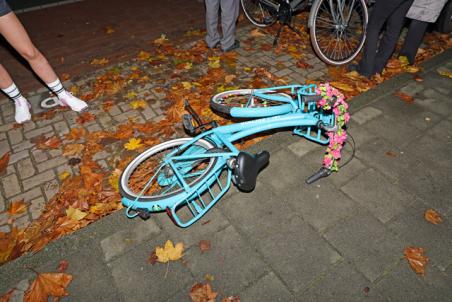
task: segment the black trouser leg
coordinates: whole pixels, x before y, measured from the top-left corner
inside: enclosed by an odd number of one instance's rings
[[[404,3],[411,0],[378,0],[375,5],[371,13],[368,24],[367,29],[366,41],[363,50],[363,57],[359,64],[359,72],[365,76],[369,76],[373,75],[376,57],[377,47],[380,33],[386,21],[397,8]]]
[[[405,17],[413,1],[414,0],[408,0],[403,3],[392,13],[388,19],[385,31],[381,40],[380,41],[379,49],[376,58],[373,73],[381,73],[386,65],[389,59],[394,51],[401,32],[403,26],[405,22]]]
[[[408,32],[404,42],[404,44],[400,53],[401,56],[406,56],[410,64],[414,64],[417,51],[422,42],[425,32],[430,23],[412,19],[410,24]]]

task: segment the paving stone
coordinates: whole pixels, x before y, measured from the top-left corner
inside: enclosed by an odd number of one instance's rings
[[[19,184],[18,179],[16,174],[11,174],[1,179],[6,198],[10,197],[17,194],[21,192],[21,189]]]
[[[362,125],[368,122],[373,119],[378,117],[382,115],[382,111],[373,107],[369,106],[366,107],[356,112],[351,115],[351,119],[360,125]]]
[[[275,76],[279,77],[283,77],[288,75],[292,73],[292,70],[291,70],[287,68],[280,70],[274,73],[275,75]]]
[[[139,245],[149,239],[157,236],[160,232],[160,228],[151,220],[147,220],[149,221],[137,223],[135,228],[128,230],[123,230],[119,231],[108,237],[104,239],[100,242],[104,255],[104,259],[108,262],[117,257],[122,255],[134,246]]]
[[[0,212],[3,212],[6,208],[6,204],[5,204],[6,202],[0,190]]]
[[[328,230],[323,236],[331,245],[335,247],[346,260],[353,263],[357,270],[363,274],[369,281],[373,282],[382,275],[389,269],[393,267],[403,255],[403,251],[406,245],[404,241],[399,238],[388,229],[378,220],[365,210],[360,208],[356,208],[352,219],[346,219]]]
[[[319,79],[324,76],[324,73],[321,71],[314,71],[314,72],[307,74],[306,78],[309,79],[314,80]]]
[[[35,188],[23,193],[22,193],[18,195],[14,196],[9,200],[22,200],[22,199],[26,202],[28,202],[37,197],[42,196],[42,193],[40,188]]]
[[[112,116],[116,116],[122,113],[118,106],[114,105],[113,105],[108,112],[108,114],[110,114]]]
[[[19,152],[11,154],[10,156],[9,165],[14,164],[19,161],[25,158],[29,158],[29,152],[28,150],[24,150]]]
[[[8,212],[2,212],[4,213],[0,213],[0,225],[2,225],[8,223],[9,220],[11,216],[10,216]]]
[[[10,141],[11,145],[15,145],[19,143],[23,140],[22,129],[14,129],[9,131],[8,130],[9,143]]]
[[[143,110],[142,109],[141,113],[144,117],[145,120],[149,120],[155,117],[156,115],[156,114],[152,109],[152,108],[148,106]]]
[[[29,208],[32,219],[37,219],[42,213],[45,207],[45,200],[42,196],[31,201]]]
[[[319,151],[321,147],[319,145],[315,144],[310,141],[303,139],[288,145],[288,149],[293,152],[296,156],[301,157],[310,152],[316,150],[314,151]]]
[[[0,141],[6,140],[6,133],[0,133]],[[5,143],[7,142],[2,142],[2,144]]]
[[[253,192],[245,194],[235,194],[226,202],[222,204],[221,210],[229,217],[234,226],[239,229],[241,233],[245,234],[247,239],[259,252],[264,257],[266,262],[290,290],[299,293],[323,273],[333,264],[341,259],[340,255],[329,246],[327,242],[294,212],[281,195],[275,194],[271,187],[259,184]],[[282,241],[284,246],[285,256],[281,258]],[[259,199],[259,205],[254,204]]]
[[[430,88],[423,90],[423,94],[426,98],[430,98],[435,100],[444,101],[449,101],[449,97],[440,93],[437,91],[431,88]]]
[[[56,167],[66,163],[68,161],[66,157],[58,157],[54,158],[38,164],[36,166],[39,172],[42,172]]]
[[[56,133],[61,136],[62,135],[69,133],[69,128],[66,122],[67,121],[60,121],[58,122],[53,124],[54,128]]]
[[[424,89],[424,85],[420,84],[421,83],[413,82],[415,83],[411,83],[401,88],[400,91],[411,96],[414,96],[420,92]]]
[[[60,187],[59,182],[55,179],[52,180],[45,183],[44,183],[43,187],[44,193],[48,201],[50,201],[58,192]]]
[[[41,150],[33,150],[32,153],[33,157],[35,161],[35,162],[40,163],[49,159],[48,155],[45,152]]]
[[[13,147],[13,151],[17,153],[18,152],[28,149],[30,149],[35,146],[35,144],[27,140],[28,141],[23,141],[23,142],[18,144],[14,146]]]
[[[241,290],[248,286],[252,282],[262,277],[268,269],[260,257],[248,243],[232,226],[230,226],[205,238],[211,242],[211,250],[203,253],[196,247],[189,249],[186,254],[188,261],[187,265],[197,280],[203,280],[206,274],[211,274],[215,278],[212,282],[212,286],[217,290],[228,295],[235,296],[239,294]]]
[[[24,190],[27,190],[42,184],[55,178],[54,172],[52,170],[44,172],[43,172],[36,175],[23,181],[22,183]]]
[[[9,302],[20,302],[24,301],[24,296],[30,284],[30,281],[27,279],[22,279],[17,285],[16,283],[15,289],[16,289],[12,294],[11,298],[10,298]]]
[[[25,158],[27,159],[20,160],[17,164],[17,170],[21,179],[24,179],[30,177],[34,175],[36,171],[30,158]]]
[[[62,150],[58,149],[52,149],[48,151],[48,154],[53,158],[58,157],[62,155]]]
[[[362,206],[366,208],[383,223],[385,223],[400,213],[405,211],[405,207],[411,204],[416,197],[404,191],[395,184],[387,180],[385,176],[372,169],[368,169],[341,188],[341,190]]]
[[[25,133],[25,135],[26,139],[30,139],[41,135],[46,134],[53,133],[53,128],[49,125],[47,126],[29,131]]]
[[[0,232],[7,233],[8,233],[12,230],[11,229],[9,225],[4,225],[0,226]],[[21,299],[20,301],[22,301]]]
[[[448,142],[452,141],[452,122],[446,120],[442,120],[444,121],[441,121],[427,132],[427,135],[432,136],[442,141],[444,141]]]
[[[29,121],[23,124],[23,131],[26,132],[27,132],[36,128],[36,124],[32,121]]]
[[[188,268],[179,261],[171,263],[169,268],[165,265],[151,265],[145,261],[149,256],[150,252],[157,246],[163,246],[166,240],[166,236],[160,236],[136,246],[130,251],[117,259],[108,264],[116,286],[120,294],[120,300],[125,302],[132,301],[149,301],[151,296],[153,301],[158,302],[167,300],[177,292],[185,290],[195,283]],[[130,259],[143,259],[143,261],[130,261]],[[143,287],[143,280],[146,280],[146,285]]]
[[[8,124],[1,125],[0,128],[0,133],[3,132],[7,132],[12,129],[13,129],[13,125],[10,123],[6,123]]]
[[[17,218],[15,217],[14,219],[13,226],[15,226],[20,229],[23,229],[27,227],[31,222],[30,217],[27,215],[29,214],[26,214],[22,216]]]
[[[281,281],[273,272],[271,272],[264,276],[255,283],[240,294],[241,301],[245,301],[276,302],[287,302],[296,301],[294,297]]]

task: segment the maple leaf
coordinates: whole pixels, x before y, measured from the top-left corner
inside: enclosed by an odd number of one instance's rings
[[[129,91],[124,97],[125,98],[131,100],[137,97],[137,93],[133,91]]]
[[[88,122],[92,121],[96,119],[96,116],[88,112],[83,112],[83,113],[79,115],[79,116],[76,120],[77,123],[81,125],[82,125]]]
[[[92,66],[99,65],[104,65],[109,63],[109,60],[105,58],[100,58],[102,59],[93,59],[90,63],[90,65],[94,65]]]
[[[124,146],[125,149],[130,150],[134,150],[140,148],[144,146],[141,139],[131,138]]]
[[[0,159],[0,174],[4,172],[2,171],[5,171],[8,165],[10,157],[10,153],[8,152],[6,152]]]
[[[27,206],[24,201],[23,199],[19,201],[17,201],[11,202],[8,209],[8,212],[11,216],[23,213],[26,210]]]
[[[147,108],[147,102],[144,100],[135,100],[130,103],[130,106],[132,109],[136,109],[140,108],[145,109]]]
[[[308,69],[313,68],[313,66],[303,60],[303,59],[299,59],[301,60],[298,60],[296,65],[298,65],[296,66],[302,69]]]
[[[208,240],[201,240],[199,243],[199,248],[201,252],[202,253],[211,249],[211,242]]]
[[[154,40],[153,43],[159,45],[163,44],[168,41],[168,39],[165,34],[161,34],[160,38]]]
[[[180,259],[183,255],[184,246],[183,243],[177,243],[175,247],[173,243],[171,240],[167,240],[163,248],[158,246],[155,250],[155,253],[157,257],[157,261],[163,263],[165,263],[169,261],[176,261]]]
[[[78,209],[72,208],[74,207],[68,207],[70,208],[66,209],[66,215],[73,220],[78,221],[79,221],[86,217],[87,213],[83,212]]]
[[[218,293],[214,292],[212,289],[211,285],[208,283],[204,284],[200,283],[195,283],[197,284],[193,285],[189,294],[192,301],[193,302],[215,302],[216,296],[217,298]]]
[[[117,169],[115,169],[111,175],[110,175],[108,179],[109,183],[114,190],[118,192],[119,190],[119,179],[121,174],[121,170]]]
[[[81,154],[84,150],[85,149],[85,145],[81,144],[67,144],[69,145],[65,145],[63,149],[63,155],[66,156],[70,156],[77,155]]]
[[[71,128],[70,132],[64,136],[68,140],[77,140],[84,136],[85,136],[86,132],[87,131],[83,128]]]
[[[413,270],[417,273],[423,275],[425,274],[425,268],[429,260],[427,256],[425,256],[425,252],[423,248],[411,247],[406,247],[404,251],[404,255]]]
[[[60,147],[61,143],[60,139],[58,137],[54,136],[47,138],[43,135],[36,138],[31,141],[35,142],[37,148],[40,149],[44,150],[45,149],[57,149]]]
[[[208,63],[209,67],[216,69],[221,67],[220,61],[220,57],[209,57],[208,60],[209,62]]]
[[[62,273],[40,273],[33,282],[28,289],[25,294],[24,299],[25,302],[47,302],[49,297],[50,296],[57,297],[61,297],[69,295],[66,288],[72,280],[72,276],[68,274]]]
[[[400,91],[397,91],[393,94],[398,97],[405,102],[405,103],[410,104],[414,103],[414,98],[411,96],[407,94]]]
[[[428,209],[424,214],[424,218],[431,223],[437,225],[435,224],[440,224],[442,221],[442,219],[439,213],[432,209]]]
[[[259,28],[256,28],[250,32],[250,36],[254,38],[265,36],[265,34],[260,31]]]

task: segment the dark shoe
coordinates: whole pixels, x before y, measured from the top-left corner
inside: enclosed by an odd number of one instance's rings
[[[240,42],[237,40],[235,40],[233,45],[225,49],[223,49],[223,52],[228,52],[236,49],[240,47]]]

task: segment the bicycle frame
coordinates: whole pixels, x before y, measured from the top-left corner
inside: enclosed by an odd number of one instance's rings
[[[169,215],[179,227],[188,227],[204,215],[230,188],[232,175],[231,170],[227,168],[228,160],[237,156],[240,152],[233,143],[243,138],[266,131],[281,128],[294,128],[294,133],[318,143],[327,144],[329,140],[323,137],[320,129],[316,128],[319,122],[332,126],[335,122],[333,114],[323,114],[321,110],[317,109],[315,103],[306,104],[303,100],[302,95],[312,95],[315,90],[315,85],[299,86],[294,85],[262,89],[257,89],[255,95],[289,103],[287,105],[275,106],[280,108],[267,107],[263,108],[269,117],[218,127],[202,133],[192,139],[166,155],[155,175],[157,175],[164,166],[169,166],[174,173],[171,177],[171,181],[177,181],[183,191],[175,196],[169,197],[163,200],[152,202],[152,208],[149,210],[149,202],[140,202],[137,197],[134,201],[125,197],[121,200],[127,208],[127,217],[136,217],[129,213],[130,209],[146,209],[152,212],[166,209]],[[184,175],[181,174],[179,163],[214,157],[218,158],[213,168],[201,181],[190,186],[184,179]],[[216,148],[213,152],[180,154],[202,139],[210,141]],[[273,91],[288,89],[297,93],[297,101],[276,95],[266,96],[264,91]],[[182,221],[176,212],[181,206],[187,206],[193,217],[187,221]],[[240,114],[231,110],[231,117],[256,117],[256,110],[243,111],[247,114]],[[207,204],[201,196],[206,191],[210,193],[211,201]],[[228,170],[226,182],[222,183],[219,175],[226,169]],[[214,194],[210,188],[214,185],[219,185],[220,193]],[[145,192],[147,186],[141,191]],[[262,116],[258,111],[257,115]],[[153,179],[148,182],[149,185]]]

